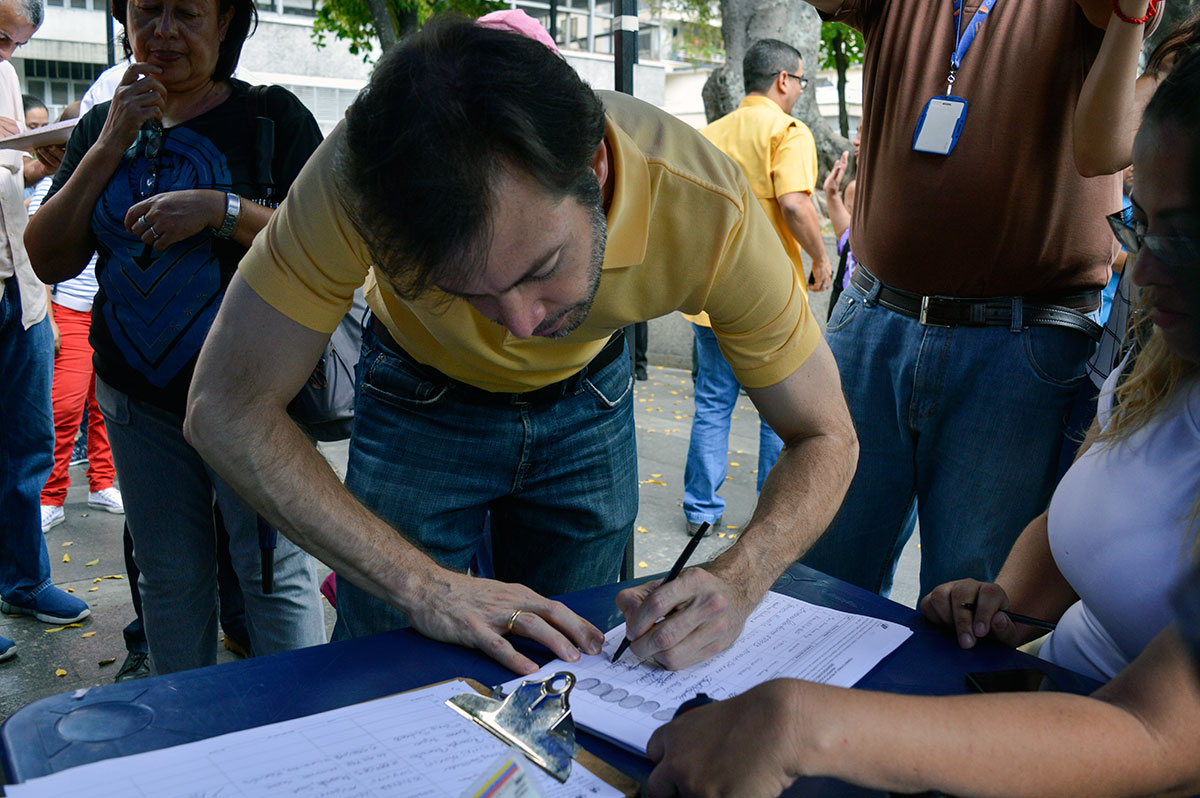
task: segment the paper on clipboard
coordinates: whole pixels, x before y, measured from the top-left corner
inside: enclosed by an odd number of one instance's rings
[[[10,149],[26,151],[53,145],[65,145],[78,121],[78,118],[66,120],[49,124],[25,133],[0,139],[0,149]]]
[[[459,798],[509,747],[444,705],[446,700],[469,689],[488,692],[477,683],[455,680],[322,713],[149,752],[91,763],[4,788],[12,798],[96,794],[98,784],[109,795],[151,795],[161,798],[220,795],[267,797],[313,795],[398,796],[443,796]],[[565,785],[532,766],[528,770],[545,798],[614,798],[635,793],[637,785],[593,756],[581,756]]]

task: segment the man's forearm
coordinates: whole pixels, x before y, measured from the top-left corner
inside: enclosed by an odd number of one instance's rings
[[[786,568],[812,546],[825,530],[841,505],[856,467],[858,447],[852,428],[788,441],[766,480],[753,515],[736,543],[714,561],[710,569],[721,575],[728,575],[732,583],[743,587],[749,599],[756,603]]]
[[[418,578],[432,569],[434,564],[393,529],[370,512],[348,492],[326,460],[282,410],[249,401],[221,404],[203,390],[194,391],[186,423],[188,438],[209,464],[270,522],[293,541],[357,585],[391,605],[404,607],[417,589]]]
[[[819,217],[810,196],[805,195],[805,201],[793,204],[784,210],[784,219],[789,230],[801,247],[812,259],[815,273],[818,264],[828,263],[829,259],[821,233]]]

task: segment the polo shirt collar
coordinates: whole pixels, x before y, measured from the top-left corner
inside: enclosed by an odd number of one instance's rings
[[[610,205],[607,212],[608,235],[602,269],[622,268],[642,263],[645,259],[649,235],[651,196],[649,170],[645,156],[630,137],[616,123],[611,116],[606,116],[606,141],[612,155],[613,191]]]
[[[761,95],[745,95],[739,104],[739,108],[756,107],[766,107],[775,110],[780,113],[784,113],[778,104],[768,97]]]

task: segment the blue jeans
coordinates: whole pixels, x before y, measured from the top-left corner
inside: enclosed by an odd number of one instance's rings
[[[697,371],[694,390],[695,409],[684,475],[684,515],[690,523],[715,522],[722,516],[727,502],[716,492],[724,484],[728,469],[729,455],[728,447],[732,413],[737,403],[741,386],[719,348],[716,336],[710,328],[693,324]],[[760,421],[757,488],[760,493],[765,478],[779,457],[783,443],[765,421]]]
[[[464,572],[480,541],[489,509],[496,578],[524,584],[543,595],[554,595],[616,581],[637,511],[637,467],[629,357],[621,355],[556,400],[538,404],[485,402],[447,378],[383,344],[368,325],[364,332],[354,430],[350,445],[345,485],[361,502],[445,567]],[[339,577],[335,640],[406,626],[404,614]]]
[[[49,319],[44,319],[27,330],[23,328],[19,286],[15,276],[6,279],[0,299],[0,474],[0,597],[28,605],[36,595],[51,586],[51,572],[40,520],[40,496],[53,464],[54,434],[50,394],[53,360],[53,342]]]
[[[858,468],[841,509],[826,533],[803,559],[804,563],[873,591],[888,594],[899,553],[913,530],[916,514],[921,518],[921,595],[944,582],[962,577],[993,580],[1017,537],[1030,520],[1045,510],[1056,483],[1058,460],[1069,415],[1083,379],[1092,343],[1084,334],[1061,328],[933,327],[877,305],[851,284],[840,298],[826,330],[861,444]]]
[[[323,643],[326,638],[313,559],[281,535],[274,556],[274,590],[269,595],[262,592],[257,514],[207,465],[183,437],[182,418],[122,393],[97,377],[95,394],[106,424],[120,483],[137,566],[144,625],[154,671],[161,674],[214,664],[216,657],[218,615],[217,540],[213,517],[214,498],[228,531],[230,555],[242,589],[252,649],[256,655],[270,654]]]

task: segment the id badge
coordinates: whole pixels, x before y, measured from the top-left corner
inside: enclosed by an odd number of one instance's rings
[[[913,147],[914,151],[944,155],[948,155],[955,147],[963,126],[967,111],[967,100],[951,95],[941,95],[932,98],[922,111],[914,134]]]

